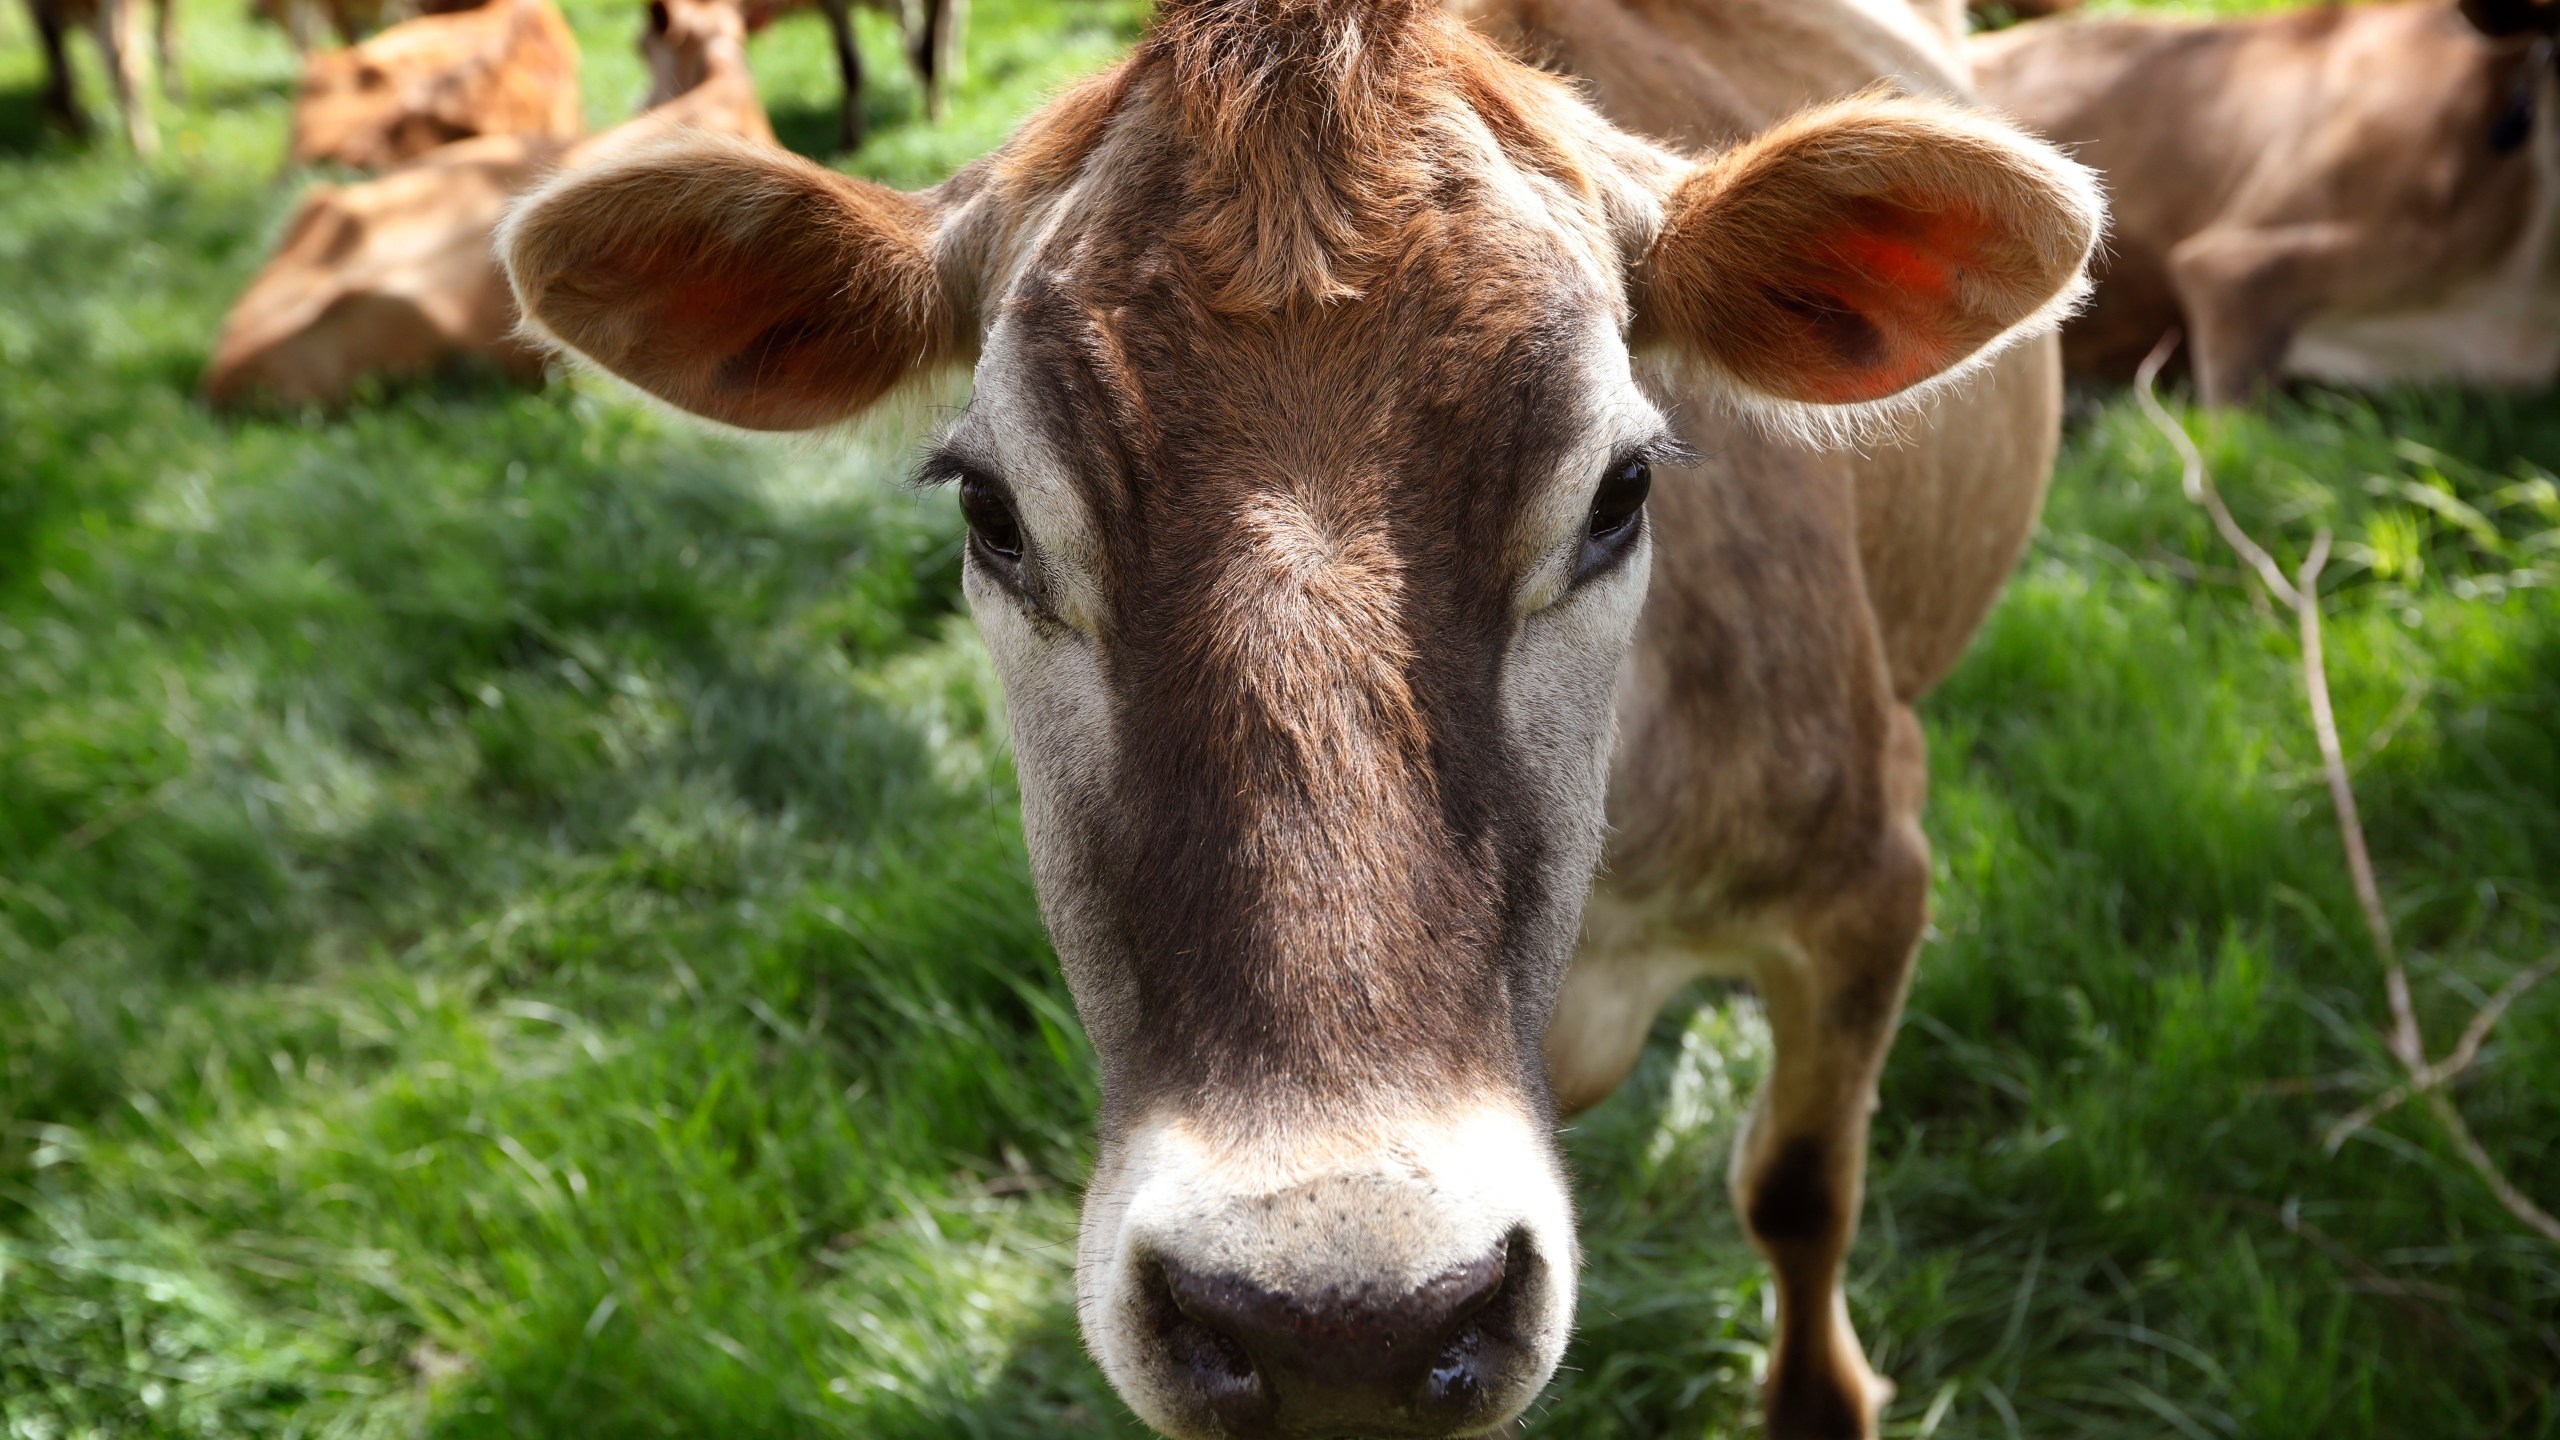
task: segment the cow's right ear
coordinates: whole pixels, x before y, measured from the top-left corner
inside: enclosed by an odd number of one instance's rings
[[[690,137],[619,155],[563,174],[516,204],[499,233],[497,247],[528,326],[655,396],[715,421],[761,430],[808,429],[846,420],[922,369],[953,357],[957,327],[932,255],[933,211],[914,197],[821,168],[781,151],[717,137]]]

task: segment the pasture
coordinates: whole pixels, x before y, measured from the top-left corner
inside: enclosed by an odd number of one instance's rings
[[[304,177],[279,173],[295,62],[284,38],[225,0],[185,9],[190,101],[164,109],[160,161],[45,133],[26,16],[0,11],[0,1425],[8,1440],[143,1436],[1132,1436],[1138,1429],[1078,1347],[1069,1266],[1097,1078],[1034,911],[997,689],[959,601],[959,517],[902,476],[931,406],[827,446],[710,437],[580,377],[525,395],[466,375],[329,415],[210,416],[191,393],[222,312],[268,250]],[[2078,395],[2043,532],[1963,668],[1930,702],[1937,918],[1885,1086],[1850,1302],[1878,1368],[1900,1380],[1889,1436],[2560,1436],[2560,1251],[2510,1218],[2419,1106],[2323,1152],[2325,1129],[2393,1082],[2381,968],[2359,924],[2301,695],[2294,636],[2179,491],[2177,458],[2125,394]],[[2372,398],[2304,391],[2254,413],[2189,416],[2240,519],[2288,558],[2329,528],[2328,662],[2377,864],[2437,1054],[2500,983],[2560,947],[2560,401],[2414,389]],[[1726,1152],[1767,1047],[1748,995],[1703,988],[1662,1021],[1635,1080],[1569,1133],[1587,1260],[1578,1338],[1530,1436],[1725,1436],[1751,1428],[1770,1297],[1722,1189]],[[839,164],[894,184],[938,179],[1066,78],[1104,64],[1145,21],[1132,0],[977,0],[952,119],[934,128],[873,16],[869,144]],[[2519,1000],[2458,1090],[2480,1139],[2526,1193],[2560,1205],[2560,982]],[[834,126],[824,27],[804,13],[754,41],[750,57],[785,143],[817,150]],[[572,0],[591,126],[624,118],[643,89],[631,0]]]

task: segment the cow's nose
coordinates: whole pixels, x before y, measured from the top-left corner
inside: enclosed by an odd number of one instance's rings
[[[1171,1259],[1159,1259],[1156,1313],[1160,1340],[1181,1384],[1233,1434],[1242,1437],[1360,1435],[1443,1436],[1471,1434],[1490,1418],[1485,1412],[1528,1360],[1515,1332],[1515,1302],[1538,1262],[1525,1234],[1516,1230],[1505,1243],[1479,1259],[1412,1286],[1334,1285],[1302,1294],[1275,1290],[1233,1275],[1196,1272]]]

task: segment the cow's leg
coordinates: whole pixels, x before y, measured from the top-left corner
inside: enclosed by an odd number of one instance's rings
[[[956,81],[960,54],[960,29],[965,17],[965,0],[918,0],[918,21],[910,37],[912,60],[924,88],[928,119],[938,124],[946,115],[948,86]]]
[[[65,44],[65,28],[60,13],[44,0],[30,0],[30,8],[45,56],[47,76],[42,108],[76,136],[87,134],[86,117],[78,102],[75,79]]]
[[[2173,246],[2167,258],[2171,283],[2187,321],[2189,353],[2199,400],[2209,405],[2239,405],[2275,380],[2300,324],[2313,317],[2331,292],[2333,274],[2350,237],[2335,225],[2308,225],[2263,229],[2213,229]]]
[[[95,32],[130,142],[138,155],[153,156],[158,150],[157,134],[148,111],[147,87],[141,72],[146,61],[137,21],[139,0],[97,0]]]
[[[184,98],[184,83],[180,65],[176,20],[175,0],[156,0],[156,48],[161,91],[169,100],[178,101]]]
[[[857,149],[863,138],[864,126],[861,108],[862,66],[853,28],[850,0],[820,0],[830,27],[843,84],[839,123],[838,144],[844,150]]]
[[[1774,1271],[1778,1297],[1777,1332],[1764,1392],[1770,1436],[1783,1440],[1869,1440],[1890,1387],[1870,1370],[1847,1313],[1841,1279],[1861,1206],[1870,1114],[1926,915],[1929,853],[1917,821],[1926,765],[1918,723],[1907,708],[1896,707],[1888,764],[1889,817],[1865,857],[1797,908],[1778,943],[1759,948],[1753,978],[1766,1009],[1774,1045],[1772,1068],[1737,1145],[1730,1182],[1748,1231]]]

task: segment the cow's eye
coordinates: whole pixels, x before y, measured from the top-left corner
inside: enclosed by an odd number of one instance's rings
[[[1644,459],[1616,462],[1600,484],[1593,497],[1577,570],[1577,579],[1588,577],[1610,567],[1632,549],[1642,527],[1642,513],[1651,485],[1650,466]]]
[[[961,510],[983,560],[1006,572],[1019,565],[1023,552],[1023,537],[1018,518],[1007,490],[999,481],[972,470],[961,475],[957,486]]]

